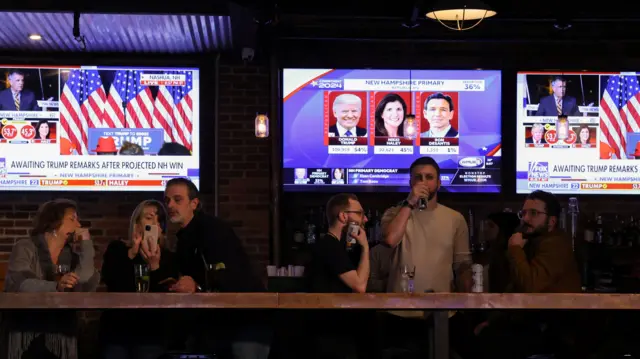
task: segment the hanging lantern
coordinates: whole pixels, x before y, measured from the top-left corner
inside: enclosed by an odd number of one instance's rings
[[[255,136],[258,138],[265,138],[269,136],[269,119],[267,115],[263,114],[257,114],[256,118],[255,119]]]
[[[416,138],[418,130],[416,124],[415,115],[411,114],[407,114],[404,122],[403,129],[404,137],[408,139],[412,139],[412,140]]]

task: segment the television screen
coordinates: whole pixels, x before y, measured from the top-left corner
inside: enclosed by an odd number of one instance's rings
[[[86,66],[46,66],[26,67],[1,65],[0,70],[2,74],[0,93],[0,191],[162,191],[167,180],[173,177],[188,177],[199,185],[199,70],[191,68],[153,68]]]
[[[373,190],[406,191],[409,183],[409,168],[412,162],[421,156],[432,156],[441,168],[442,190],[450,192],[499,192],[501,185],[501,71],[461,70],[356,70],[334,69],[283,69],[283,183],[285,191],[346,191]]]
[[[608,73],[578,72],[520,72],[517,76],[517,172],[516,187],[518,193],[527,193],[538,189],[561,194],[634,194],[640,191],[639,162],[634,161],[640,158],[640,89],[637,73],[625,72]]]

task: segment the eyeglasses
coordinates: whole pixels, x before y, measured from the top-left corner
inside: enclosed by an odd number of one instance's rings
[[[522,209],[524,210],[520,210],[517,214],[519,219],[523,219],[528,213],[531,217],[536,217],[540,214],[548,214],[545,212],[539,211],[535,209]]]

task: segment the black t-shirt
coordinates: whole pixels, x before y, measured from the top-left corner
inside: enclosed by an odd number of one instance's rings
[[[356,250],[351,251],[347,251],[345,240],[339,240],[329,234],[327,234],[317,240],[312,249],[312,260],[310,268],[309,283],[310,291],[316,293],[350,293],[354,291],[342,281],[339,276],[349,271],[356,270],[357,262],[352,261]]]

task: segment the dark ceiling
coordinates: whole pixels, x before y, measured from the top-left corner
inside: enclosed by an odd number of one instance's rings
[[[426,19],[424,15],[435,3],[427,0],[398,0],[376,3],[370,0],[314,1],[286,0],[212,0],[200,2],[165,2],[154,0],[112,0],[104,2],[83,0],[3,0],[3,11],[75,12],[106,14],[140,14],[203,15],[223,18],[230,16],[231,29],[217,29],[212,25],[206,31],[190,26],[185,33],[176,33],[190,40],[183,48],[193,52],[217,50],[257,46],[264,39],[273,36],[287,40],[367,41],[456,42],[462,41],[539,43],[564,42],[591,44],[599,42],[640,43],[640,3],[615,1],[598,2],[574,1],[506,1],[488,0],[484,1],[499,14],[469,31],[451,31],[432,20]],[[172,38],[174,48],[167,52],[175,52],[175,37],[166,31],[160,30],[163,36],[152,34],[158,38]],[[149,29],[134,28],[124,30],[134,34],[149,34]],[[198,46],[207,35],[211,38],[209,46]],[[225,31],[234,35],[228,41],[221,34]],[[159,29],[168,28],[166,20]],[[112,26],[120,26],[114,20]],[[585,54],[591,49],[585,46]]]

